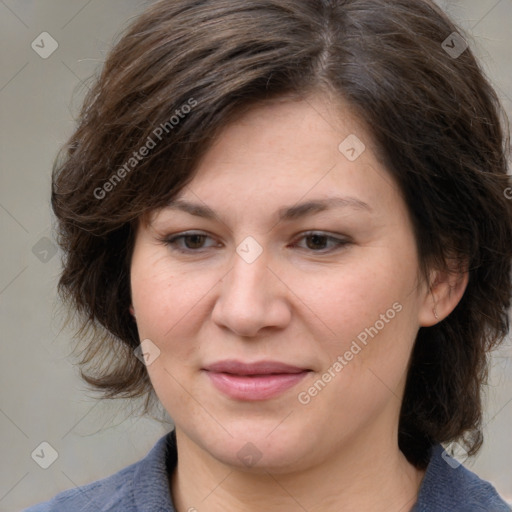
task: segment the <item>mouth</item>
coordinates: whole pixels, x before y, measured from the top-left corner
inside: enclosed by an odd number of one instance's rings
[[[302,367],[289,365],[284,363],[273,361],[264,361],[253,363],[247,363],[235,360],[225,360],[206,366],[203,370],[215,388],[232,399],[252,401],[257,400],[264,400],[277,397],[297,384],[313,370]]]

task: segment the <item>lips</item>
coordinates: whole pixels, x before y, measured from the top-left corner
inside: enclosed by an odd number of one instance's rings
[[[220,373],[225,373],[244,376],[276,374],[290,374],[299,373],[307,370],[307,369],[278,362],[272,361],[266,361],[251,363],[245,363],[235,360],[225,360],[207,366],[204,370]]]
[[[225,360],[208,365],[203,369],[210,381],[216,389],[231,398],[239,400],[266,400],[280,395],[300,382],[310,371],[309,369],[274,361],[264,361],[252,363],[247,363],[235,360]]]

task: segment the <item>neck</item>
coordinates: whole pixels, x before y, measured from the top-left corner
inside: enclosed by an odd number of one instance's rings
[[[319,465],[291,473],[273,473],[263,470],[242,470],[225,464],[211,456],[184,434],[181,430],[177,429],[176,434],[179,454],[177,468],[168,480],[177,512],[238,512],[242,510],[249,512],[275,512],[283,510],[317,512],[358,512],[362,510],[371,510],[375,512],[394,510],[402,512],[409,512],[414,505],[425,472],[417,469],[408,462],[396,445],[376,441],[368,442],[372,437],[365,436],[365,442],[357,441],[347,443]],[[393,439],[381,434],[380,439]]]

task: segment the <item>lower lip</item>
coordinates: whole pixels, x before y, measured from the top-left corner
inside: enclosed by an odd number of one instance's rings
[[[305,371],[298,373],[271,374],[258,376],[243,376],[224,373],[220,373],[207,371],[206,372],[212,383],[217,389],[233,399],[246,400],[265,400],[279,395],[291,388],[301,381],[309,372]]]

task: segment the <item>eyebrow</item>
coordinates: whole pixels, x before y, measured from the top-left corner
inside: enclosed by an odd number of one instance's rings
[[[335,208],[352,208],[358,210],[365,210],[369,212],[373,211],[371,207],[366,203],[354,197],[332,197],[325,199],[320,199],[312,200],[291,206],[280,208],[277,213],[279,221],[286,221],[295,220],[302,217]],[[168,208],[183,211],[191,215],[209,219],[214,219],[218,217],[214,210],[205,205],[200,204],[187,201],[183,199],[177,199],[172,201],[165,207]]]

